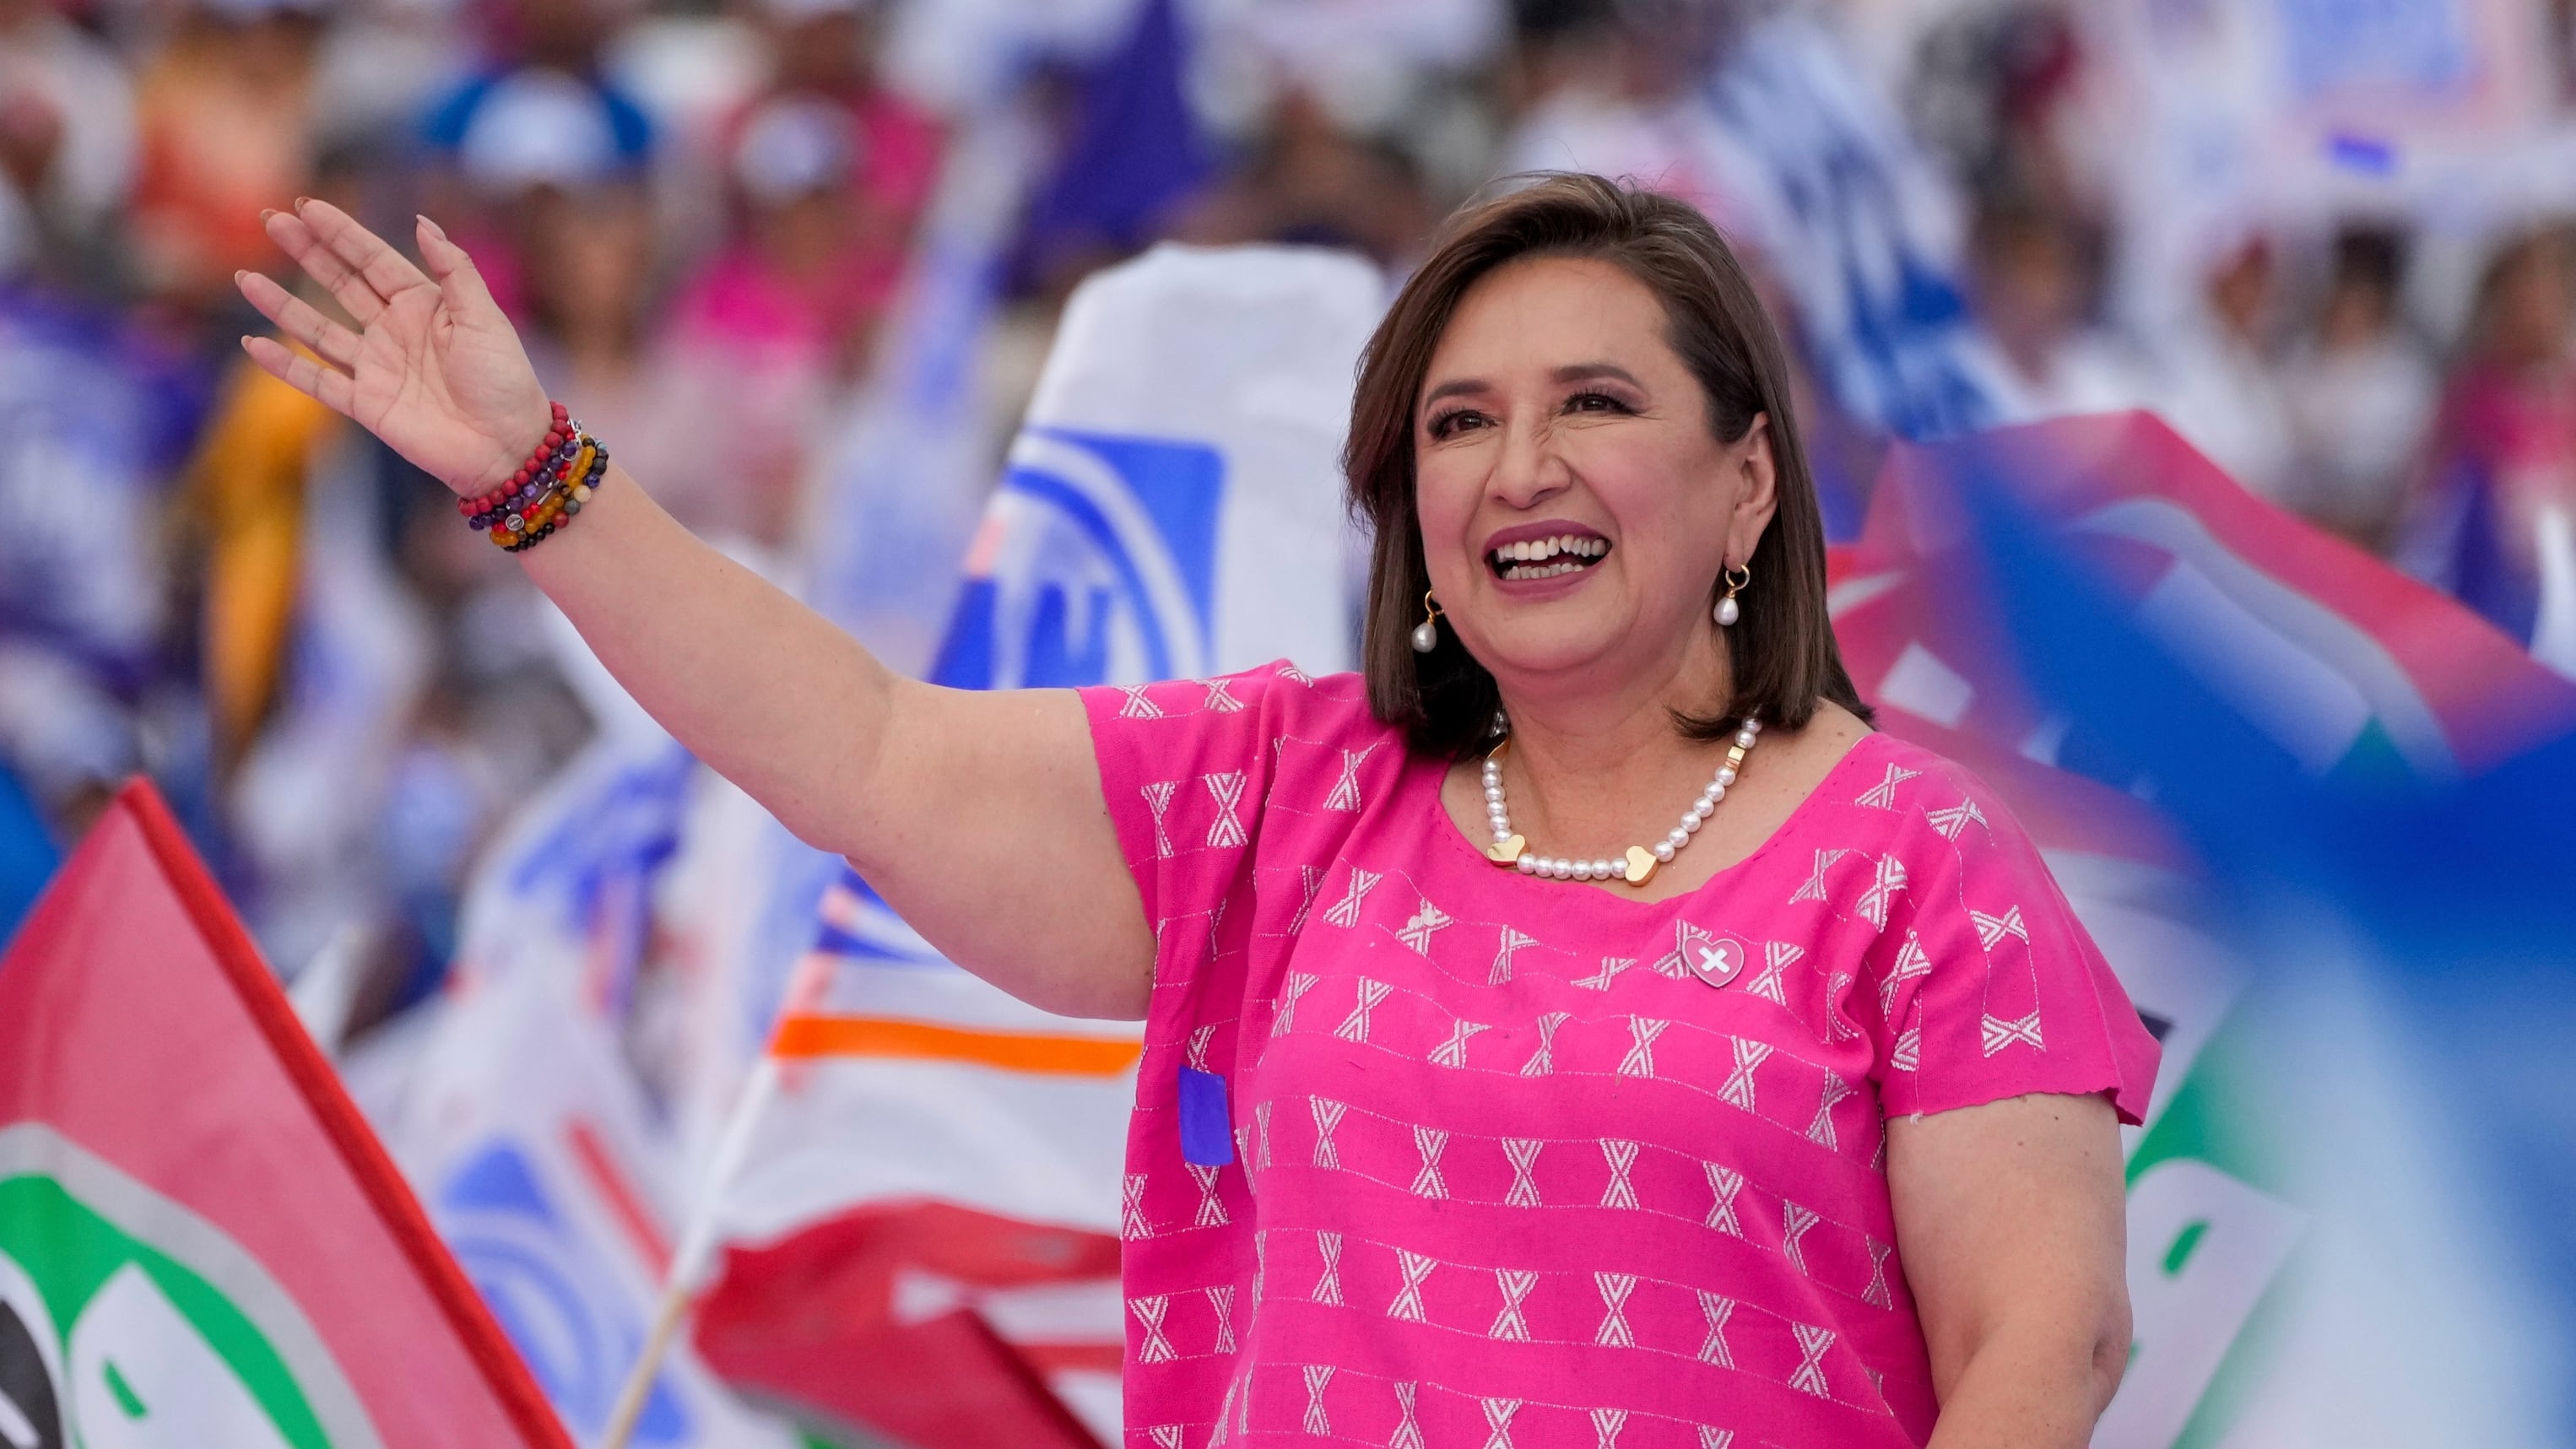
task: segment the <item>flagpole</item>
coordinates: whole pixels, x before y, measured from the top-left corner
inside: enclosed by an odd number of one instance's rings
[[[618,1395],[599,1449],[627,1449],[650,1391],[695,1298],[713,1264],[723,1192],[740,1169],[755,1132],[777,1092],[780,1075],[776,1059],[764,1051],[747,1077],[696,1195],[669,1268],[651,1328]]]

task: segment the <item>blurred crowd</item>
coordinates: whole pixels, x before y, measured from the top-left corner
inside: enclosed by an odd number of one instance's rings
[[[2224,75],[2130,65],[2134,26],[2174,57],[2264,6],[2205,0],[2090,8],[2074,0],[337,0],[0,0],[0,764],[14,809],[67,840],[124,774],[148,770],[174,798],[284,970],[351,938],[382,963],[377,1014],[435,986],[476,849],[596,728],[603,703],[513,564],[456,524],[440,489],[344,422],[246,366],[237,269],[287,276],[259,216],[297,196],[328,197],[400,243],[425,212],[474,253],[549,386],[683,520],[783,577],[800,568],[859,400],[891,366],[888,329],[970,133],[1000,112],[1025,118],[1039,148],[968,364],[987,376],[985,440],[997,463],[1065,295],[1084,276],[1159,240],[1348,246],[1399,275],[1444,212],[1504,172],[1570,166],[1689,186],[1727,226],[1742,219],[1678,120],[1753,26],[1806,10],[1893,113],[1937,183],[1952,275],[1904,293],[1968,311],[1990,360],[1993,420],[2148,406],[2261,495],[2466,597],[2526,641],[2545,631],[2551,559],[2576,571],[2575,203],[2540,184],[2387,181],[2417,158],[2385,133],[2331,131],[2305,171],[2174,172],[2237,94]],[[2570,3],[2460,4],[2410,8],[2513,20],[2515,40],[2463,32],[2455,67],[2519,44],[2533,75],[2476,102],[2540,170],[2575,87]],[[1886,438],[1815,370],[1799,401],[1835,486],[1863,492]],[[1819,320],[1773,285],[1809,360]]]

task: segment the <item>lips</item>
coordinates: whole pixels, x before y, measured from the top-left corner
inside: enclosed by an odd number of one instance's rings
[[[1513,539],[1495,544],[1486,554],[1487,565],[1498,578],[1509,580],[1534,580],[1574,573],[1595,565],[1612,550],[1608,539],[1589,532],[1563,532]]]

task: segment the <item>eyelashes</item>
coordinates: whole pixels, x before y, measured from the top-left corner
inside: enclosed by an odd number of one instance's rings
[[[1595,390],[1587,390],[1568,396],[1561,409],[1567,413],[1634,415],[1639,409],[1627,400],[1611,393]],[[1494,420],[1480,409],[1457,407],[1435,413],[1424,425],[1427,435],[1435,441],[1445,441],[1471,423],[1480,426],[1491,424]]]

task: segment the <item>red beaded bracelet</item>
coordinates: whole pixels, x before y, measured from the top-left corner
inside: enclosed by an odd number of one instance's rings
[[[559,456],[573,430],[566,405],[557,401],[550,403],[551,421],[548,430],[529,458],[508,481],[480,497],[458,499],[459,514],[471,520],[479,515],[492,515],[533,484],[541,484],[545,474],[569,459]]]

